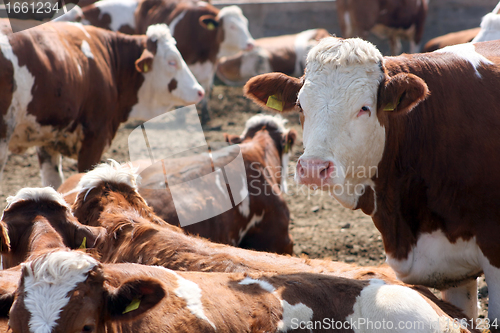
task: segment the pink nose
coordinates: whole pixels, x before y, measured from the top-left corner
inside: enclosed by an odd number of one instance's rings
[[[311,185],[315,185],[319,187],[326,185],[331,176],[334,171],[334,166],[333,162],[316,159],[308,159],[310,160],[299,159],[296,169],[297,179],[300,184]]]
[[[251,51],[254,47],[255,46],[254,43],[248,43],[246,47],[245,51]]]

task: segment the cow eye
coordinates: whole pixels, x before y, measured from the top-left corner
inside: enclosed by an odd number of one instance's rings
[[[83,326],[83,327],[81,331],[83,333],[90,333],[94,331],[94,327],[90,325],[87,325]]]
[[[366,112],[369,111],[369,108],[365,106],[364,105],[361,109],[361,110]]]
[[[170,66],[177,67],[177,62],[175,61],[169,61],[168,63]]]
[[[368,114],[370,117],[371,115],[371,111],[369,107],[365,106],[363,106],[359,111],[357,115],[357,117],[359,117],[363,115]]]

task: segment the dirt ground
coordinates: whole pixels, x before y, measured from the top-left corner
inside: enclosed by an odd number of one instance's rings
[[[293,181],[293,177],[296,161],[303,151],[301,138],[302,132],[297,114],[287,114],[288,126],[296,129],[299,135],[293,151],[288,171],[289,193],[285,195],[291,214],[291,233],[295,242],[294,249],[295,255],[306,255],[312,258],[330,258],[334,260],[363,265],[378,265],[383,263],[385,259],[381,237],[370,218],[360,211],[352,211],[343,207],[327,194],[320,192],[310,192],[297,186]],[[223,133],[240,134],[244,127],[245,121],[253,115],[262,111],[242,95],[241,88],[215,85],[209,105],[212,119],[204,130],[207,141],[223,141]],[[14,194],[23,187],[41,187],[38,163],[35,151],[32,147],[26,154],[10,156],[4,171],[3,179],[0,185],[0,210],[5,207],[7,196]],[[102,161],[111,158],[124,163],[129,159],[127,140],[129,134],[140,122],[132,120],[121,126],[113,143],[109,149],[103,156]],[[480,289],[480,316],[485,316],[487,312],[487,287],[482,276],[479,281]],[[68,177],[77,172],[76,161],[65,158],[63,162],[64,176]]]

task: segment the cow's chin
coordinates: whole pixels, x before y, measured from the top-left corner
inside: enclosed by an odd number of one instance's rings
[[[340,204],[346,208],[353,210],[358,206],[358,202],[360,197],[364,194],[366,183],[366,181],[362,179],[340,178],[332,178],[321,188],[324,190],[329,192],[330,196],[337,200]]]

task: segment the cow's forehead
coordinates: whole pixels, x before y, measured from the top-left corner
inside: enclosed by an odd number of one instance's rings
[[[308,70],[305,77],[304,84],[298,94],[298,99],[306,112],[316,112],[320,110],[327,110],[335,113],[360,107],[366,104],[374,104],[376,101],[376,95],[380,82],[385,75],[378,64],[358,64],[341,67],[317,64],[314,64],[308,68],[316,67],[316,70]]]
[[[333,99],[341,98],[346,104],[351,99],[365,98],[364,94],[373,94],[375,88],[382,79],[384,75],[382,68],[383,57],[374,45],[359,38],[347,39],[341,39],[333,37],[323,38],[308,54],[305,79],[305,83],[299,94],[299,99],[306,98],[316,102],[313,104],[324,103],[326,98],[331,104]]]

